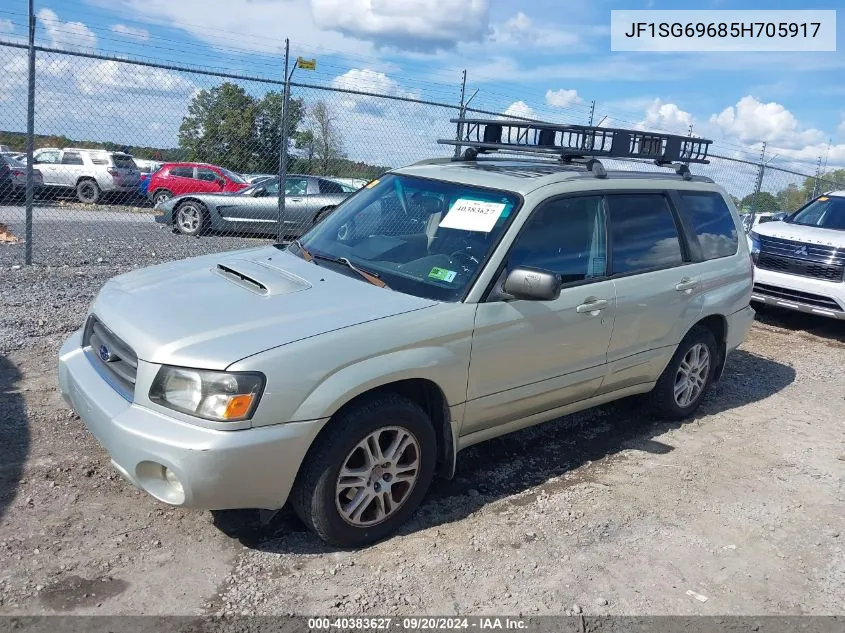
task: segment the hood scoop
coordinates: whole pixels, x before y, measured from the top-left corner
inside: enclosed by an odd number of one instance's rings
[[[265,265],[257,261],[242,259],[235,259],[216,264],[215,272],[222,277],[256,294],[263,296],[272,296],[291,293],[311,288],[311,284],[304,279],[287,271]]]

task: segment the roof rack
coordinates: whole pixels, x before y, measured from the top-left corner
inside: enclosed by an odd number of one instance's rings
[[[558,156],[563,162],[582,163],[597,177],[606,177],[606,171],[596,157],[639,159],[651,160],[659,166],[671,166],[687,180],[691,177],[688,167],[689,163],[710,164],[707,155],[711,140],[677,135],[637,130],[551,123],[519,120],[454,118],[450,121],[459,124],[460,138],[437,140],[441,144],[452,145],[468,148],[455,160],[475,160],[480,154],[500,151]]]

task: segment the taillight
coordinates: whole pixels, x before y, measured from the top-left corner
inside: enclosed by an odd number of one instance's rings
[[[119,176],[120,174],[119,170],[115,168],[110,168],[107,170],[110,175],[114,177]]]
[[[25,172],[21,170],[12,170],[11,172],[13,176],[17,177],[21,177],[25,176]]]

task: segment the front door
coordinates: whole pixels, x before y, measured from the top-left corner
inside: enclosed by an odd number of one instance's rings
[[[509,300],[494,289],[487,301],[478,305],[473,339],[465,419],[460,434],[466,435],[591,397],[601,386],[606,369],[607,351],[616,311],[615,283],[607,277],[606,226],[601,196],[562,196],[543,203],[532,213],[509,252],[498,287],[509,270],[519,267],[542,269],[559,274],[563,285],[560,297],[550,301]]]

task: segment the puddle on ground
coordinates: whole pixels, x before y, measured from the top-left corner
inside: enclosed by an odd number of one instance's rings
[[[87,579],[77,576],[69,576],[52,585],[45,588],[40,595],[41,602],[47,607],[56,611],[70,611],[80,607],[93,607],[109,598],[120,594],[125,591],[128,585],[125,581],[111,578],[105,579]]]

